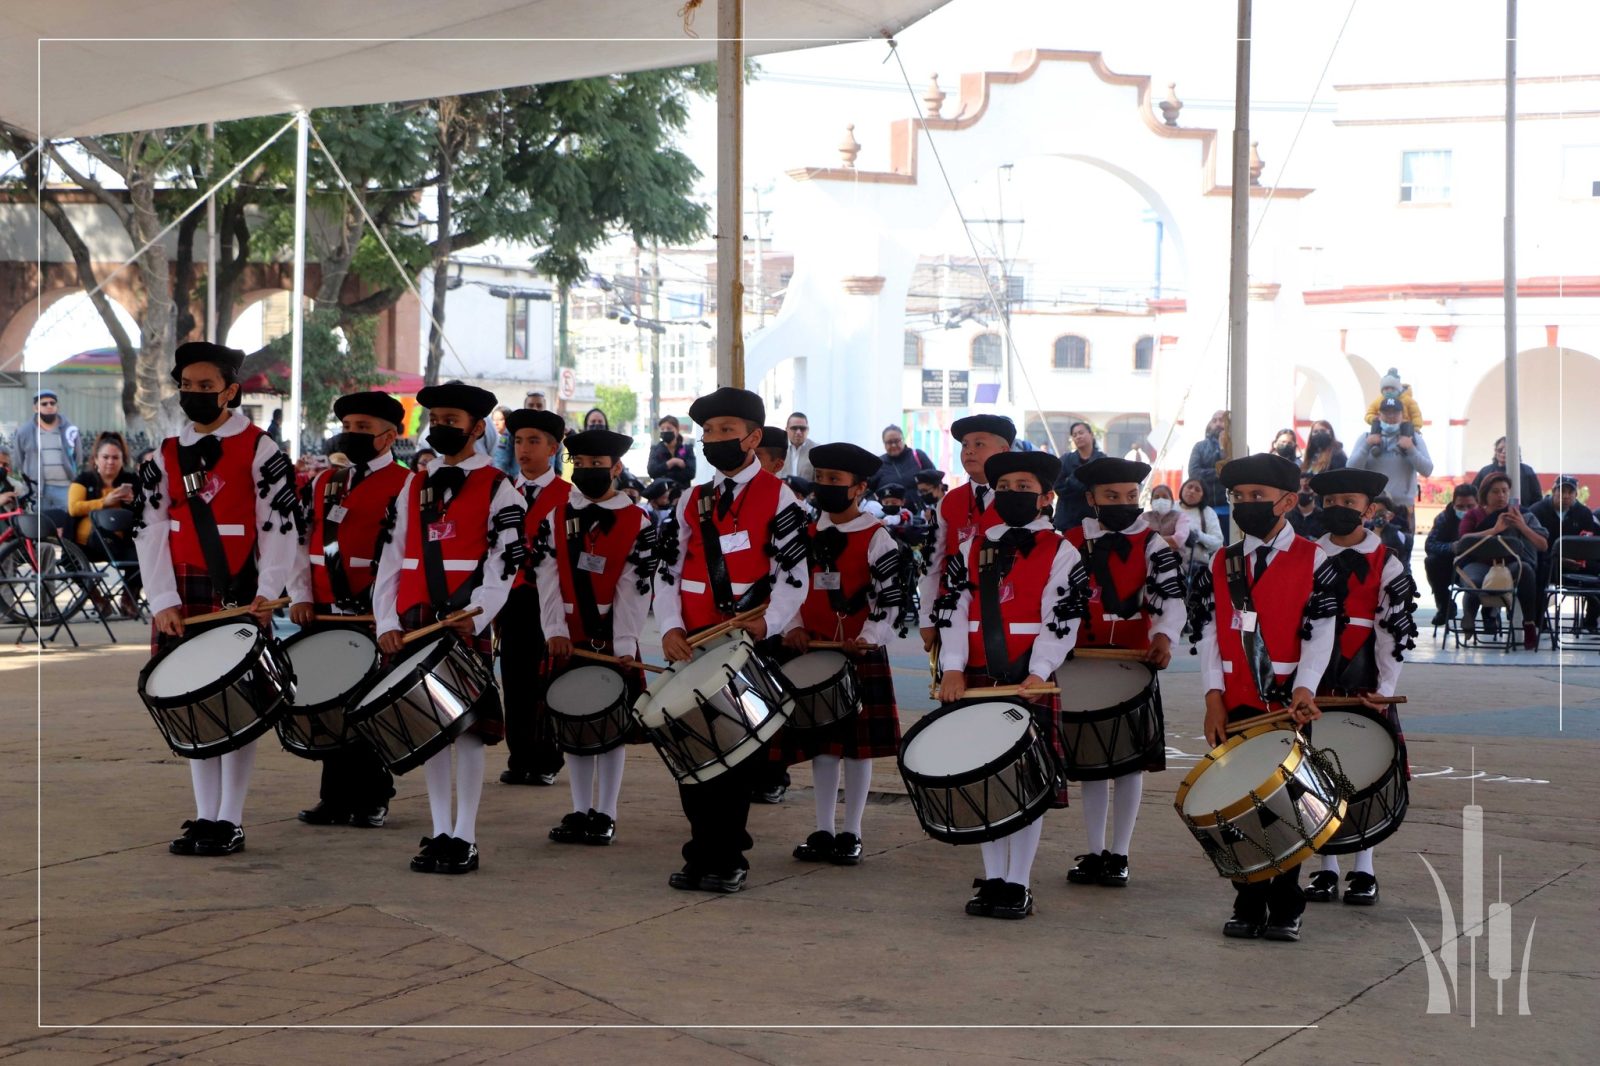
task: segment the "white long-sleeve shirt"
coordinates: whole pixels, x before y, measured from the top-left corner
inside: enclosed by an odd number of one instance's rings
[[[1336,618],[1331,616],[1310,620],[1311,637],[1302,640],[1294,685],[1315,691],[1325,673],[1335,646]],[[1216,638],[1215,595],[1228,595],[1227,588],[1212,589],[1213,600],[1198,645],[1202,681],[1207,691],[1224,691],[1223,662]],[[1270,543],[1268,566],[1290,547],[1297,535],[1285,520]],[[1243,540],[1245,558],[1252,565],[1256,552],[1265,542],[1247,533]],[[1313,574],[1319,573],[1328,562],[1326,554],[1318,546],[1313,559]]]
[[[1186,617],[1187,607],[1183,596],[1168,598],[1141,596],[1140,602],[1146,601],[1159,609],[1150,613],[1150,636],[1164,635],[1175,644],[1180,636]],[[1146,555],[1145,572],[1147,576],[1156,574],[1156,556],[1160,553],[1171,553],[1172,549],[1160,535],[1153,535],[1147,538],[1145,547]],[[1083,520],[1081,528],[1086,541],[1097,541],[1107,532],[1097,519],[1091,516]],[[1148,527],[1142,516],[1122,532],[1130,537],[1142,532]],[[1171,576],[1178,577],[1177,571],[1171,571]]]
[[[277,482],[263,499],[255,484],[263,479],[262,465],[281,453],[277,444],[264,433],[258,440],[252,463],[252,484],[247,488],[255,497],[257,596],[274,599],[284,590],[294,567],[299,540],[292,525],[271,504],[282,484]],[[152,614],[181,605],[170,547],[171,522],[169,510],[174,483],[167,475],[163,448],[156,448],[152,459],[161,472],[160,503],[154,502],[153,493],[146,489],[141,528],[135,533],[135,544],[145,591]],[[234,410],[225,422],[209,435],[221,438],[233,437],[252,425],[249,419]],[[177,438],[180,446],[194,446],[203,436],[191,422],[180,429]]]
[[[1410,603],[1393,601],[1388,591],[1392,582],[1403,576],[1405,568],[1397,555],[1391,551],[1387,556],[1380,580],[1380,594],[1374,624],[1375,636],[1374,653],[1377,669],[1377,695],[1391,696],[1396,694],[1399,675],[1403,664],[1395,655],[1396,637],[1383,623],[1394,614],[1402,613],[1410,607]],[[1382,543],[1377,534],[1365,529],[1362,541],[1353,546],[1341,546],[1333,543],[1331,534],[1326,534],[1317,541],[1318,546],[1331,558],[1347,550],[1355,550],[1364,555],[1371,555]]]
[[[311,563],[308,544],[299,545],[288,582],[288,593],[293,603],[312,603],[314,598]],[[367,467],[369,475],[385,468],[394,462],[392,455],[386,451],[372,460]],[[316,501],[312,500],[306,511],[307,521],[316,521]],[[350,559],[350,565],[367,565],[365,560]],[[333,613],[346,613],[336,603],[331,606]],[[323,482],[313,480],[313,487]],[[337,470],[332,476],[343,476]]]
[[[846,534],[858,532],[870,526],[877,526],[867,546],[867,562],[871,574],[868,595],[868,616],[858,639],[867,644],[887,645],[894,634],[894,619],[900,609],[899,604],[892,604],[888,607],[879,607],[879,601],[897,584],[903,580],[899,568],[895,568],[892,577],[882,581],[877,575],[880,562],[887,556],[898,557],[899,547],[893,536],[879,520],[867,514],[862,514],[842,524],[834,522],[831,515],[824,513],[816,522],[819,531],[835,528]],[[804,627],[798,612],[785,632]],[[901,589],[901,597],[909,595],[909,589]],[[879,614],[883,617],[876,619],[871,616]]]
[[[641,525],[615,589],[612,604],[600,606],[601,613],[611,613],[614,655],[639,657],[639,641],[651,604],[650,589],[640,592],[631,560],[636,557],[654,557],[655,529],[647,519]],[[548,529],[542,530],[537,550],[541,557],[535,569],[543,631],[547,639],[554,637],[571,638],[566,616],[577,610],[577,604],[565,604],[553,539],[564,535],[564,514],[559,510],[552,513]],[[623,492],[601,502],[593,501],[575,489],[569,496],[568,506],[578,512],[593,506],[618,513],[636,505]]]
[[[1030,653],[1029,674],[1047,679],[1059,668],[1075,645],[1080,620],[1075,617],[1067,620],[1062,634],[1057,634],[1049,625],[1055,617],[1057,604],[1072,596],[1072,573],[1081,563],[1080,553],[1063,538],[1058,545],[1042,595],[1040,611],[1041,625]],[[978,623],[969,620],[973,590],[963,586],[949,615],[950,625],[940,647],[940,664],[943,671],[963,671],[968,664],[968,635]],[[982,534],[990,541],[997,541],[1012,528],[999,523]],[[1023,528],[1033,531],[1045,531],[1053,528],[1049,519],[1038,518]],[[969,559],[975,538],[967,538],[960,546],[961,558]],[[977,584],[978,574],[972,573],[967,585]]]
[[[920,624],[924,629],[935,625],[934,603],[939,594],[947,555],[942,509],[943,498],[931,509],[930,530],[929,535],[932,546],[927,570],[918,583],[921,608]],[[983,489],[983,498],[976,508],[977,513],[984,514],[993,506],[994,492],[987,484],[975,482],[970,482],[974,490]],[[1005,529],[1003,524],[995,528]],[[959,485],[949,490],[954,492]]]
[[[493,517],[507,506],[525,513],[526,501],[508,479],[501,479],[484,519],[490,536],[481,582],[470,596],[467,606],[481,608],[481,613],[473,619],[474,631],[481,634],[503,607],[514,575],[507,576],[499,557],[506,547],[524,534],[522,524],[496,531]],[[409,513],[410,492],[413,479],[428,477],[426,473],[412,473],[402,485],[395,528],[381,555],[373,589],[374,614],[377,634],[401,630],[398,608],[398,591],[405,560],[405,547],[409,524],[415,517]],[[489,456],[475,451],[470,457],[455,466],[462,471],[469,472],[492,464]]]
[[[789,533],[772,541],[778,552],[772,559],[770,571],[773,583],[764,618],[768,634],[784,633],[797,615],[807,593],[807,563],[803,553],[788,567],[779,563],[785,547],[796,537],[805,534],[805,522],[800,522]],[[683,628],[680,589],[691,524],[698,525],[698,516],[687,513],[691,494],[685,491],[676,505],[676,555],[670,567],[658,568],[654,589],[656,617],[662,634]],[[718,493],[726,479],[734,482],[734,501],[740,497],[761,468],[750,456],[744,467],[730,476],[720,472],[701,487],[701,492]],[[797,498],[786,484],[779,487],[776,515],[792,506],[799,508]],[[760,541],[752,535],[750,550],[762,551],[769,533],[762,529]]]

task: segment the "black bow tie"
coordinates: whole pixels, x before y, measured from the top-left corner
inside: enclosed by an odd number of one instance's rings
[[[1366,581],[1370,569],[1368,557],[1353,547],[1340,552],[1336,558],[1345,569],[1360,581]]]
[[[428,476],[428,487],[433,490],[435,502],[441,506],[447,496],[453,495],[460,490],[467,477],[467,472],[455,466],[437,464]]]
[[[997,543],[1002,546],[1011,548],[1025,557],[1032,551],[1037,542],[1035,531],[1024,528],[1010,528],[998,538]]]
[[[825,567],[831,568],[840,556],[845,548],[847,541],[846,535],[836,527],[829,527],[825,529],[819,529],[812,541],[814,560]]]
[[[1104,532],[1098,540],[1097,546],[1115,552],[1120,560],[1126,561],[1129,556],[1132,547],[1131,542],[1125,534],[1120,532]]]
[[[597,525],[603,534],[609,532],[616,522],[617,511],[592,504],[577,511],[581,529],[586,533]]]
[[[220,439],[213,435],[207,434],[190,445],[179,445],[180,473],[185,474],[214,470],[221,455],[222,446]]]

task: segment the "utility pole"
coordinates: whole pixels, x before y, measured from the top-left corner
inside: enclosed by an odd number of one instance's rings
[[[1249,148],[1250,49],[1252,0],[1238,0],[1238,22],[1236,38],[1236,93],[1231,188],[1231,253],[1229,299],[1229,414],[1230,460],[1249,455],[1247,408],[1248,380],[1247,339],[1248,253],[1247,243],[1250,199]]]
[[[216,343],[217,337],[216,271],[219,248],[216,221],[215,195],[207,196],[206,209],[207,256],[206,289],[206,313],[204,337],[207,342]],[[213,123],[206,123],[207,152],[206,159],[207,181],[211,179],[215,169],[215,132]]]
[[[1506,467],[1512,487],[1511,504],[1528,503],[1521,500],[1520,441],[1518,371],[1516,266],[1515,259],[1515,156],[1517,0],[1507,0],[1506,59],[1505,169],[1504,274],[1503,280],[1506,418]]]
[[[651,383],[649,432],[655,432],[661,417],[660,405],[661,393],[661,332],[659,328],[651,331]],[[652,239],[652,262],[651,267],[652,289],[652,317],[659,324],[661,320],[661,279],[659,261],[659,243]]]
[[[1013,362],[1015,355],[1011,339],[1010,265],[1006,244],[1006,225],[1011,224],[1024,224],[1024,219],[1010,219],[1005,217],[1001,176],[1002,170],[1009,179],[1014,164],[1003,164],[996,170],[998,218],[963,219],[966,224],[991,224],[996,227],[998,255],[998,263],[1001,272],[996,300],[1003,325],[1003,351],[1002,370],[1007,404],[1015,404],[1015,376]]]
[[[755,222],[754,284],[757,314],[757,328],[764,328],[767,293],[766,292],[764,264],[764,213],[761,207],[761,194],[763,190],[760,186],[751,186],[755,199],[754,209],[751,213]]]

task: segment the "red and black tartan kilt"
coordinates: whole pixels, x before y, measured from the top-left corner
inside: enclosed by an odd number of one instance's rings
[[[548,692],[548,684],[557,677],[575,668],[586,666],[598,666],[611,669],[622,675],[625,686],[625,698],[629,708],[634,707],[647,686],[647,680],[643,668],[624,669],[614,664],[605,664],[573,655],[557,670],[552,671],[548,661],[540,666],[544,689]],[[629,745],[648,744],[650,740],[635,715],[625,736],[624,743]],[[586,642],[580,649],[606,655],[615,655],[614,645],[608,640],[597,646],[592,642]],[[544,703],[544,710],[548,712],[548,704]],[[552,718],[559,716],[550,711]]]
[[[181,600],[180,609],[185,618],[224,609],[228,606],[217,592],[207,569],[173,562],[176,591]],[[247,591],[238,605],[251,603],[256,595],[257,579],[253,562],[240,577],[237,586]],[[152,622],[151,633],[151,652],[154,654],[180,639],[160,634]]]
[[[808,730],[782,729],[769,749],[769,759],[786,767],[809,760],[818,755],[833,755],[841,758],[864,759],[895,756],[899,751],[900,729],[891,669],[886,648],[879,647],[850,657],[855,669],[861,706],[857,712],[824,729]],[[781,664],[798,657],[796,653],[780,645],[776,652],[768,651]]]
[[[1066,753],[1062,742],[1061,705],[1059,694],[1049,694],[1025,701],[1032,707],[1034,720],[1044,734],[1046,742],[1056,758],[1058,767],[1066,766]],[[963,671],[968,688],[994,687],[1006,684],[991,677],[984,667],[968,667]],[[1061,775],[1053,808],[1058,809],[1068,808],[1068,783],[1066,777]]]
[[[505,736],[505,726],[501,701],[495,700],[485,701],[486,705],[478,710],[473,723],[466,731],[476,736],[486,745],[497,745]],[[436,621],[435,613],[425,605],[417,605],[408,609],[399,616],[402,629],[407,632],[422,628]],[[467,647],[478,654],[486,669],[492,671],[493,636],[486,626],[486,631],[463,639]]]

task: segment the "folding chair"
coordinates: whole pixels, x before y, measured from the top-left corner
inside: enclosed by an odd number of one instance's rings
[[[1455,557],[1452,566],[1457,578],[1450,586],[1450,594],[1455,607],[1452,618],[1445,626],[1447,647],[1452,636],[1457,646],[1499,647],[1508,653],[1521,645],[1521,632],[1515,621],[1518,605],[1515,586],[1510,590],[1482,590],[1468,581],[1464,568],[1467,563],[1487,560],[1476,558],[1488,544],[1498,544],[1501,550],[1495,557],[1516,559],[1515,553],[1498,537],[1483,539]],[[1474,631],[1468,634],[1463,625],[1467,615],[1465,599],[1469,594],[1479,598],[1479,608],[1476,614]],[[1497,632],[1490,633],[1485,623],[1490,610],[1496,607],[1504,612]]]
[[[1556,539],[1552,549],[1552,569],[1551,580],[1546,592],[1552,642],[1557,646],[1600,648],[1600,629],[1583,630],[1582,620],[1586,610],[1593,610],[1600,614],[1600,537],[1580,537],[1564,536]],[[1571,625],[1566,640],[1562,638],[1561,615],[1569,605],[1572,609]]]
[[[92,599],[107,602],[102,576],[74,541],[57,535],[55,529],[38,516],[24,514],[13,519],[14,527],[21,536],[35,586],[34,603],[37,609],[32,629],[40,630],[42,625],[54,625],[50,635],[43,638],[46,643],[51,642],[64,630],[75,647],[80,646],[70,622]],[[116,639],[101,611],[98,620],[114,644]],[[18,578],[25,577],[19,570]]]
[[[110,595],[126,593],[133,602],[134,612],[131,616],[120,610],[116,616],[122,619],[149,620],[148,603],[141,583],[136,591],[129,581],[129,575],[138,575],[140,571],[138,560],[119,560],[112,548],[118,537],[132,537],[135,519],[131,512],[122,508],[106,508],[91,513],[91,534],[94,543],[105,561],[99,564],[103,578],[107,573],[115,575],[115,583],[105,577],[105,587]]]

